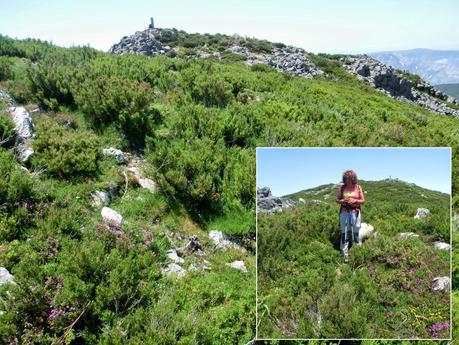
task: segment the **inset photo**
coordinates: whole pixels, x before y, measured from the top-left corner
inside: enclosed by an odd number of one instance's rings
[[[451,339],[451,149],[447,147],[428,148],[273,148],[257,148],[257,339],[397,339],[422,340]]]

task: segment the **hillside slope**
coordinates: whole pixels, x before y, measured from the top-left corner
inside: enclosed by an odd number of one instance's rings
[[[286,196],[294,200],[304,199],[294,208],[272,215],[258,214],[258,281],[259,321],[258,336],[264,338],[449,338],[449,290],[435,291],[435,278],[449,276],[449,252],[434,247],[435,241],[450,242],[449,195],[424,189],[398,180],[378,181],[361,181],[368,202],[362,206],[362,222],[371,224],[377,234],[372,235],[360,247],[351,247],[349,265],[342,262],[339,251],[339,229],[338,206],[334,203],[338,186],[330,184]],[[414,219],[418,207],[428,208],[432,212],[432,216],[422,219]],[[448,325],[437,332],[432,331],[435,324]],[[411,237],[402,233],[412,233]]]
[[[453,146],[453,203],[458,208],[459,122],[453,117],[440,115],[413,104],[392,99],[351,74],[336,57],[321,55],[309,59],[322,73],[306,78],[279,72],[265,64],[241,62],[240,55],[228,55],[228,59],[199,58],[190,55],[179,59],[167,56],[115,55],[96,51],[88,47],[63,48],[35,40],[15,40],[0,36],[1,106],[0,124],[2,175],[10,177],[0,182],[0,265],[15,277],[17,288],[2,285],[0,335],[3,342],[51,343],[60,339],[76,343],[144,343],[172,344],[205,343],[211,344],[246,343],[255,336],[255,146]],[[10,103],[25,107],[36,127],[29,143],[35,154],[25,163],[12,155],[18,153],[17,134],[11,121]],[[94,191],[110,193],[112,208],[127,221],[120,226],[105,227],[100,208],[91,206]],[[104,156],[104,150],[111,147],[121,149],[129,161],[119,164],[115,158]],[[183,278],[166,273],[174,262],[187,272]],[[156,186],[155,194],[143,189],[141,177],[152,180]],[[198,256],[194,235],[207,256]],[[267,42],[253,40],[260,53]],[[225,252],[214,238],[229,247]],[[220,230],[225,236],[211,231]]]

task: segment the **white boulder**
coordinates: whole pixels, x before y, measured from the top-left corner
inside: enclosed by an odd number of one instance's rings
[[[118,149],[110,147],[111,148],[105,149],[103,149],[103,154],[107,156],[111,156],[115,158],[119,164],[125,164],[127,161],[122,151]]]
[[[240,270],[244,272],[248,272],[246,267],[243,261],[237,260],[236,261],[229,263],[226,264],[226,265],[235,269]]]
[[[24,107],[9,107],[7,111],[10,114],[15,125],[16,134],[23,139],[29,139],[33,138],[33,123],[29,113]]]
[[[235,248],[239,249],[240,247],[239,245],[233,242],[224,234],[220,231],[216,230],[211,230],[209,233],[209,239],[211,239],[215,247],[215,248],[225,250],[229,248]]]
[[[372,225],[365,223],[361,223],[361,227],[359,233],[359,238],[361,242],[362,242],[367,239],[374,235],[374,228]]]
[[[177,264],[185,263],[184,262],[185,260],[183,258],[179,257],[176,250],[175,249],[171,249],[167,251],[167,257],[172,261]]]
[[[105,222],[113,224],[118,226],[121,225],[123,218],[121,215],[114,210],[108,207],[103,207],[101,213],[102,216]]]
[[[403,238],[403,239],[407,238],[411,238],[411,237],[415,238],[419,237],[419,235],[414,233],[415,232],[403,232],[398,234],[399,238]]]
[[[92,200],[92,204],[94,207],[107,206],[110,204],[110,195],[108,192],[104,191],[99,191],[97,190],[91,193]]]
[[[6,268],[2,267],[0,267],[0,286],[6,284],[11,284],[16,285],[15,281],[14,280],[14,276],[10,274],[10,273]]]
[[[437,242],[434,242],[434,247],[438,249],[443,250],[450,251],[451,249],[451,248],[450,244],[443,242],[439,241],[435,241]]]
[[[418,208],[417,211],[416,215],[413,217],[416,219],[420,219],[425,218],[431,215],[430,211],[426,208]]]
[[[161,272],[164,275],[171,276],[175,275],[180,278],[184,277],[187,271],[177,264],[173,263],[170,263],[167,267],[162,269]]]
[[[441,277],[437,277],[433,279],[434,284],[435,284],[433,288],[434,291],[442,291],[444,290],[449,291],[451,286],[451,280],[449,277],[445,276]]]

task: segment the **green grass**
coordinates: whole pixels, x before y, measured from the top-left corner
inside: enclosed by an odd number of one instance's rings
[[[453,198],[457,199],[459,126],[457,120],[388,98],[352,76],[337,61],[337,56],[310,56],[327,74],[312,80],[280,74],[269,68],[253,67],[231,62],[236,57],[225,53],[228,61],[158,58],[139,56],[112,56],[86,47],[62,48],[35,40],[13,40],[1,36],[0,53],[13,61],[13,78],[1,82],[0,86],[29,107],[40,105],[47,111],[33,116],[38,128],[47,121],[62,128],[69,119],[75,128],[61,134],[77,150],[78,139],[65,134],[90,134],[97,137],[95,145],[100,152],[109,145],[145,155],[149,173],[160,185],[161,194],[151,195],[130,181],[125,195],[123,167],[102,156],[98,157],[96,171],[85,176],[70,175],[65,179],[44,172],[31,180],[30,195],[0,201],[12,205],[1,215],[0,228],[9,236],[0,243],[0,264],[15,276],[18,286],[9,293],[2,291],[0,338],[5,342],[51,343],[64,336],[70,343],[243,344],[255,336],[255,263],[254,248],[255,146],[451,146],[453,150]],[[317,258],[336,264],[340,258],[332,241],[336,234],[336,209],[334,204],[327,212],[327,219],[308,224],[284,219],[289,225],[289,231],[319,223],[322,232],[298,242],[294,253],[304,264],[298,268],[286,250],[289,271],[295,272]],[[183,245],[190,235],[196,235],[203,244],[212,269],[209,273],[191,273],[181,281],[162,276],[160,270],[168,263],[165,251],[174,246]],[[380,282],[367,279],[372,273],[354,267],[341,270],[348,278],[336,278],[336,271],[328,269],[323,273],[313,268],[298,279],[314,291],[328,282],[323,278],[334,277],[333,282],[347,284],[346,294],[333,285],[327,286],[346,303],[345,296],[371,290],[391,278],[383,275]],[[421,200],[413,198],[413,203],[402,208],[386,221],[368,204],[364,216],[390,238],[398,229],[395,224],[416,225],[423,236],[434,233],[437,238],[445,238],[442,218],[416,224],[411,215]],[[91,208],[91,191],[112,189],[117,191],[111,205],[126,218],[122,236],[111,233],[103,227],[99,209]],[[223,52],[234,42],[226,35],[194,35],[179,32],[169,38],[169,44],[199,49],[203,41],[210,43],[210,50]],[[275,288],[283,293],[270,293],[264,302],[272,316],[292,318],[288,297],[293,292],[309,303],[311,296],[286,284]],[[221,252],[214,249],[206,235],[214,228],[237,237],[250,250]],[[272,43],[242,38],[237,42],[259,51],[271,49]],[[225,266],[233,260],[243,260],[250,272],[244,273]],[[363,332],[370,327],[360,325],[361,316],[352,315],[348,325],[357,325],[354,332]],[[19,166],[10,155],[3,157],[5,165],[19,172]],[[414,253],[426,248],[422,242],[407,244]],[[281,236],[274,244],[285,249],[291,240]],[[370,253],[353,251],[353,261],[371,255],[370,247]],[[379,186],[368,184],[363,187],[373,194]],[[335,332],[335,324],[327,324],[326,335]],[[303,321],[302,330],[313,330],[315,326]],[[284,265],[266,257],[265,265]],[[197,258],[187,257],[185,267],[196,262]],[[36,133],[42,138],[47,134],[45,126]],[[42,160],[45,165],[57,156],[48,150],[50,160]],[[368,306],[364,303],[358,307],[364,316]],[[55,319],[48,317],[52,311],[62,313]],[[328,310],[331,319],[339,317],[336,311]],[[395,295],[406,304],[406,294]],[[390,251],[401,249],[384,243]],[[19,178],[28,192],[28,181]],[[17,190],[15,181],[6,189]],[[295,323],[284,323],[284,328],[290,329]],[[273,331],[272,325],[266,324],[265,331]],[[170,243],[167,237],[173,234],[175,243]],[[315,250],[311,256],[304,250],[308,248]],[[442,302],[433,300],[432,309]],[[399,308],[400,317],[408,312]],[[441,196],[433,196],[433,200],[443,200]],[[334,301],[331,291],[327,298]]]
[[[449,275],[449,253],[434,249],[432,240],[449,239],[449,207],[444,207],[437,220],[415,221],[410,204],[386,204],[383,196],[390,187],[384,189],[380,188],[380,193],[366,198],[372,201],[362,207],[363,221],[372,224],[378,233],[377,237],[368,240],[360,247],[351,247],[349,264],[343,264],[339,253],[339,230],[337,206],[326,203],[299,206],[278,214],[258,216],[258,306],[259,320],[258,335],[263,338],[431,338],[430,328],[434,323],[449,321],[449,294],[445,292],[435,292],[431,290],[433,277]],[[397,232],[415,231],[421,238],[403,240],[397,239]],[[443,222],[448,224],[448,233],[444,235]],[[445,195],[442,202],[446,205],[449,198]],[[411,195],[404,193],[408,201]]]

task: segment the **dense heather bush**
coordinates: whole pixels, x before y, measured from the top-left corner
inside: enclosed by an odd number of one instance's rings
[[[97,162],[99,154],[98,139],[92,132],[83,130],[78,130],[55,124],[50,121],[42,121],[37,127],[37,137],[33,144],[35,154],[32,159],[32,165],[39,169],[44,168],[48,174],[62,178],[69,179],[80,176],[87,176],[96,172],[97,168]]]
[[[12,62],[11,59],[5,56],[0,56],[0,81],[8,80],[9,79],[13,78],[12,66]]]
[[[398,240],[396,234],[386,230],[393,225],[400,231],[406,226],[385,216],[375,227],[378,232],[377,238],[367,241],[361,247],[353,246],[350,251],[350,265],[340,264],[339,239],[336,206],[320,204],[301,207],[278,214],[258,216],[258,291],[260,303],[259,310],[260,319],[259,334],[264,337],[278,336],[299,337],[328,337],[365,338],[369,336],[400,337],[410,338],[417,336],[428,338],[432,337],[431,326],[439,321],[443,323],[449,320],[449,293],[432,291],[432,281],[434,277],[449,275],[449,253],[439,251],[432,246],[431,238]],[[401,212],[395,208],[384,210],[384,214]],[[401,326],[403,318],[411,326],[407,329]],[[373,223],[366,212],[364,221]],[[378,195],[373,195],[373,203],[377,203]],[[447,335],[447,329],[441,335]],[[443,215],[448,218],[447,212]]]
[[[28,214],[35,196],[33,194],[33,183],[28,175],[21,171],[14,159],[12,152],[6,151],[0,148],[0,176],[2,176],[0,183],[0,241],[10,241],[19,237],[28,220]]]
[[[0,146],[8,145],[8,144],[12,142],[15,135],[15,128],[14,124],[8,115],[2,112],[0,112]]]

